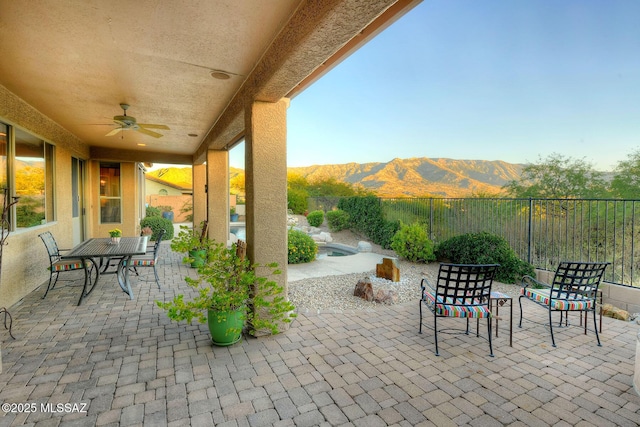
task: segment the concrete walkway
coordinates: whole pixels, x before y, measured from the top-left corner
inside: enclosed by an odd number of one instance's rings
[[[311,263],[289,265],[287,271],[287,278],[290,282],[309,278],[365,272],[376,269],[376,264],[381,263],[384,256],[379,254],[371,253],[357,253],[357,254],[346,256],[328,256],[318,259]]]
[[[153,300],[168,300],[186,291],[183,276],[194,273],[162,244],[161,291],[151,282],[134,281],[136,299],[131,301],[119,289],[113,276],[107,276],[79,308],[76,304],[79,286],[61,285],[42,300],[42,287],[11,308],[14,319],[14,341],[1,326],[3,371],[0,375],[0,403],[15,404],[2,407],[0,426],[269,426],[503,426],[637,426],[640,419],[640,397],[631,389],[638,325],[605,318],[601,347],[597,347],[594,334],[584,335],[578,327],[557,330],[558,348],[552,348],[547,327],[527,320],[521,330],[514,325],[514,345],[509,347],[506,321],[500,322],[500,336],[494,340],[495,357],[489,357],[487,342],[472,335],[439,335],[441,356],[435,357],[431,330],[418,334],[418,302],[363,312],[300,314],[289,330],[272,338],[246,338],[231,347],[212,347],[206,326],[171,323]],[[525,305],[525,318],[544,322],[545,312],[531,303]],[[516,302],[514,316],[520,315]]]

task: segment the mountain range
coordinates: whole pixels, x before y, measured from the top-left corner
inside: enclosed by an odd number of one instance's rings
[[[356,185],[360,185],[365,189],[373,191],[381,197],[412,197],[423,196],[446,197],[463,197],[475,194],[499,194],[502,190],[502,186],[510,181],[519,179],[525,165],[508,163],[503,161],[459,160],[443,158],[422,158],[397,159],[386,162],[335,164],[288,168],[288,172],[299,175],[312,182],[316,180],[330,178]],[[148,172],[148,174],[172,183],[189,186],[191,182],[191,168],[166,168]],[[230,168],[230,179],[244,172],[242,169]]]
[[[401,159],[397,158],[385,163],[352,163],[332,165],[317,165],[305,167],[290,167],[288,171],[302,176],[311,181],[332,177],[338,180],[353,184],[358,184],[382,197],[412,197],[423,196],[446,197],[461,197],[473,194],[496,194],[502,192],[502,186],[510,181],[519,179],[524,165],[508,163],[503,161],[459,160],[443,158],[421,158]]]

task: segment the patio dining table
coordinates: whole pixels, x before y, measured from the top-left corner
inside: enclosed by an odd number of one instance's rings
[[[110,238],[94,238],[86,240],[65,254],[62,258],[70,258],[88,260],[93,261],[90,263],[84,263],[85,281],[81,295],[78,301],[78,305],[80,305],[84,297],[88,296],[98,283],[100,276],[100,270],[97,263],[93,260],[99,258],[120,258],[116,273],[119,286],[133,300],[134,296],[129,277],[129,269],[124,266],[129,265],[132,257],[138,255],[145,255],[147,248],[148,236],[141,236],[137,237],[121,237],[119,244],[113,244]],[[95,266],[97,273],[95,282],[90,289],[87,289],[90,279],[90,264]]]

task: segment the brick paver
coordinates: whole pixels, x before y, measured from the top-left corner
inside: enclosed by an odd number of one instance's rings
[[[105,425],[160,425],[285,426],[352,425],[356,426],[463,425],[480,426],[505,425],[638,425],[640,421],[640,398],[632,389],[637,325],[606,318],[599,348],[592,332],[585,337],[577,327],[556,330],[557,348],[552,348],[543,310],[525,303],[526,316],[522,330],[515,323],[512,348],[504,334],[494,340],[494,358],[489,357],[486,342],[474,336],[439,334],[441,357],[435,357],[432,331],[417,332],[418,302],[364,312],[314,313],[302,310],[289,330],[275,337],[247,338],[232,347],[212,347],[206,326],[172,323],[153,301],[168,301],[178,293],[188,293],[183,277],[195,274],[163,242],[159,272],[163,290],[158,290],[153,282],[134,281],[135,300],[131,301],[120,291],[113,276],[103,276],[99,285],[80,307],[76,306],[78,286],[61,283],[42,301],[42,287],[11,308],[15,341],[1,328],[3,370],[0,376],[0,403],[37,405],[35,413],[3,411],[0,426],[37,425],[82,426]],[[85,412],[57,413],[49,409],[58,404],[86,404]]]

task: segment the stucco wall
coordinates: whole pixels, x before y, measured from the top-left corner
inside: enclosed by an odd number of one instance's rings
[[[45,246],[37,235],[49,230],[55,236],[61,248],[71,248],[73,235],[68,231],[72,229],[71,215],[72,210],[71,197],[71,160],[72,156],[82,159],[88,159],[89,149],[79,139],[18,98],[4,87],[0,85],[0,121],[13,125],[39,137],[55,146],[55,176],[54,180],[55,198],[55,220],[40,226],[15,231],[10,234],[3,252],[2,267],[2,274],[0,278],[0,306],[9,307],[48,280],[49,274],[47,268],[49,264]]]

